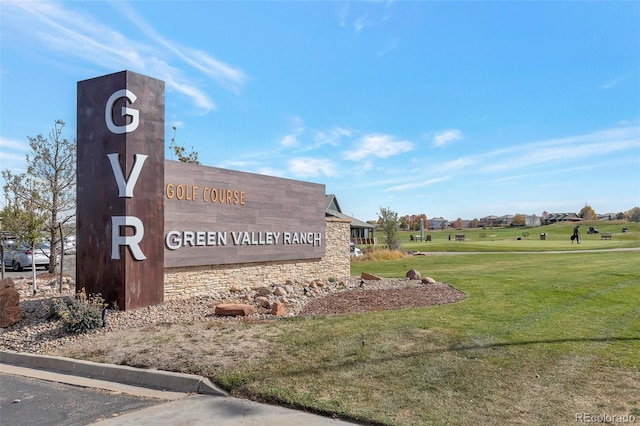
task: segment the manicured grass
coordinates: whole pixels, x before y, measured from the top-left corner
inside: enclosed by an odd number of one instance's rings
[[[640,247],[640,224],[623,221],[595,221],[580,223],[580,227],[582,239],[581,244],[571,244],[570,238],[575,223],[562,223],[541,227],[535,227],[481,228],[457,230],[453,229],[443,230],[424,230],[424,240],[431,236],[431,241],[419,241],[421,231],[400,231],[402,250],[422,252],[468,252],[472,251],[489,252],[580,250],[605,249],[631,247]],[[586,234],[590,226],[596,226],[600,234]],[[379,245],[384,244],[384,237],[382,233],[375,232]],[[455,242],[455,236],[458,232],[464,234],[464,242]],[[611,233],[611,240],[604,240],[600,237],[605,233]],[[629,232],[621,233],[622,227],[627,227]],[[545,239],[541,240],[540,233],[545,233]],[[414,242],[409,238],[414,236]],[[362,247],[366,250],[370,247]]]
[[[451,256],[414,256],[399,260],[352,264],[352,275],[365,271],[387,277],[402,277],[410,267],[464,291],[468,299],[457,304],[374,313],[278,321],[270,325],[284,331],[273,338],[271,355],[257,363],[247,363],[236,369],[212,371],[212,379],[230,389],[235,395],[276,402],[371,423],[397,425],[451,424],[575,424],[577,413],[632,415],[640,417],[640,255],[640,252],[459,254]]]

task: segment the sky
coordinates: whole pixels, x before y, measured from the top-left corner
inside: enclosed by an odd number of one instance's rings
[[[382,207],[403,215],[419,214],[451,220],[549,212],[579,212],[587,203],[598,213],[617,213],[640,205],[640,2],[634,1],[351,1],[0,1],[0,169],[24,172],[29,136],[48,135],[57,119],[65,121],[64,137],[75,138],[77,82],[127,69],[165,82],[166,159],[175,159],[167,146],[173,136],[188,151],[194,150],[204,165],[325,184],[327,194],[335,194],[344,214],[366,221],[376,219]]]

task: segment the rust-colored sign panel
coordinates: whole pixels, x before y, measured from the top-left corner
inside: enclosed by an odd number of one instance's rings
[[[79,82],[77,97],[77,267],[77,287],[86,289],[87,294],[101,294],[107,302],[115,302],[119,309],[131,309],[162,303],[164,290],[163,278],[164,190],[164,82],[127,71],[117,73]]]
[[[325,256],[325,186],[319,184],[210,167],[166,161],[165,166],[165,229],[164,242],[166,267],[205,265],[224,265],[256,262],[319,259]]]

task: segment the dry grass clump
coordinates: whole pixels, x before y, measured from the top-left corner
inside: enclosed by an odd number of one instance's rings
[[[398,250],[393,250],[377,248],[374,248],[370,250],[365,250],[363,256],[351,259],[356,262],[377,261],[398,260],[407,257],[404,253]]]

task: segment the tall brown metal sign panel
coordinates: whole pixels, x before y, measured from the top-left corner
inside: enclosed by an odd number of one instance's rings
[[[162,303],[164,294],[163,257],[164,211],[163,187],[164,183],[164,82],[128,71],[117,73],[78,82],[77,105],[77,286],[86,289],[87,294],[101,294],[108,303],[115,302],[119,309],[133,309]]]

